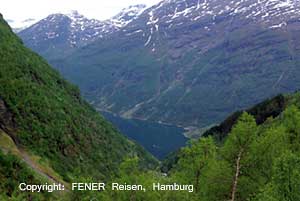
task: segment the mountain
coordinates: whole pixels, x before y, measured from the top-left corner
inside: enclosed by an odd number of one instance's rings
[[[300,77],[298,69],[300,44],[299,35],[300,28],[299,24],[300,6],[299,1],[277,0],[272,1],[260,0],[229,1],[213,0],[165,0],[154,6],[145,10],[123,28],[74,51],[71,55],[63,58],[47,59],[62,72],[64,76],[79,86],[83,92],[84,96],[98,109],[110,111],[124,117],[157,121],[189,127],[206,127],[220,121],[235,110],[239,110],[282,92],[296,91],[300,83]],[[31,43],[23,37],[26,44]]]
[[[98,38],[102,38],[105,33],[115,31],[117,28],[113,25],[111,23],[98,21],[93,19],[88,19],[76,11],[73,11],[69,14],[53,14],[22,31],[18,33],[24,40],[26,44],[30,44],[29,47],[39,52],[44,56],[49,57],[56,51],[56,55],[64,55],[70,52],[78,46],[84,45]]]
[[[36,51],[50,60],[60,58],[71,53],[76,48],[83,46],[112,33],[119,30],[119,29],[127,24],[146,7],[139,4],[122,10],[122,11],[111,19],[103,21],[93,19],[89,19],[75,11],[71,11],[69,14],[53,14],[43,19],[26,29],[18,33],[18,34],[24,41],[27,46]]]
[[[5,165],[0,170],[1,195],[14,196],[21,194],[17,187],[22,181],[17,179],[29,177],[31,181],[37,181],[29,175],[37,175],[51,182],[69,183],[73,181],[91,177],[96,180],[106,181],[118,172],[120,163],[127,158],[140,157],[142,168],[154,167],[157,161],[139,146],[126,138],[122,135],[96,111],[86,102],[81,98],[78,88],[64,80],[58,73],[50,67],[44,59],[24,46],[19,38],[15,35],[0,15],[0,145],[0,163]],[[7,176],[8,171],[14,172],[14,168],[23,172]],[[4,200],[8,200],[5,196]]]

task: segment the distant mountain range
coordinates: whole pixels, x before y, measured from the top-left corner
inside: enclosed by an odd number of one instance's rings
[[[135,5],[122,10],[120,13],[110,19],[103,21],[93,19],[89,19],[75,11],[68,14],[52,14],[26,29],[19,32],[18,33],[31,48],[37,51],[47,58],[57,58],[68,54],[77,48],[88,44],[98,39],[100,39],[119,30],[133,20],[146,6],[144,5]]]
[[[124,117],[142,119],[186,126],[205,127],[220,121],[235,110],[247,107],[266,98],[282,92],[288,92],[296,90],[300,83],[299,61],[300,57],[300,2],[288,0],[234,0],[230,1],[214,0],[166,0],[144,11],[144,6],[134,14],[118,16],[130,16],[124,22],[117,17],[110,20],[108,24],[101,22],[101,32],[94,36],[95,28],[86,36],[87,32],[77,28],[75,32],[69,31],[72,23],[71,17],[66,16],[54,15],[47,18],[19,33],[26,45],[44,56],[71,81],[79,85],[86,98],[99,109],[109,111]],[[113,19],[118,19],[119,24]]]

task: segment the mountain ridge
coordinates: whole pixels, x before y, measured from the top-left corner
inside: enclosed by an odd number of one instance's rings
[[[75,10],[65,14],[61,13],[52,14],[30,26],[17,33],[21,37],[26,38],[25,43],[27,45],[31,48],[39,52],[42,56],[51,57],[52,54],[61,55],[60,57],[71,54],[73,50],[79,47],[84,46],[100,38],[105,37],[110,34],[117,31],[121,28],[125,26],[137,16],[146,6],[142,4],[138,4],[125,8],[119,13],[111,18],[106,20],[89,19]]]

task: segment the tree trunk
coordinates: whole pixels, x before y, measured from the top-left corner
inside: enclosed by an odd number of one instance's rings
[[[235,197],[237,189],[239,174],[240,176],[240,162],[242,157],[243,151],[243,149],[241,149],[238,155],[236,162],[236,168],[235,175],[232,188],[231,201],[235,201]]]

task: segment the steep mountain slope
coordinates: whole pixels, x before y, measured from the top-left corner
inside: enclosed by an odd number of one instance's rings
[[[117,174],[119,165],[125,158],[139,156],[142,160],[142,164],[145,168],[153,165],[157,162],[139,146],[130,141],[124,137],[114,129],[112,125],[108,123],[89,105],[81,98],[78,89],[66,81],[44,61],[41,57],[24,47],[20,39],[14,35],[12,31],[0,15],[0,129],[8,135],[13,141],[19,150],[23,150],[40,158],[43,163],[48,165],[64,180],[68,182],[76,179],[88,177],[105,180],[109,179],[112,175]],[[0,146],[1,151],[6,147]]]
[[[111,34],[105,38],[81,48],[69,57],[50,61],[69,79],[80,86],[85,96],[98,108],[116,113],[124,117],[146,119],[186,126],[204,127],[220,121],[233,111],[240,109],[282,92],[290,92],[296,90],[300,83],[300,77],[298,69],[300,59],[299,26],[300,5],[299,1],[276,0],[272,1],[252,0],[239,1],[203,0],[165,0],[145,11],[121,30]]]

